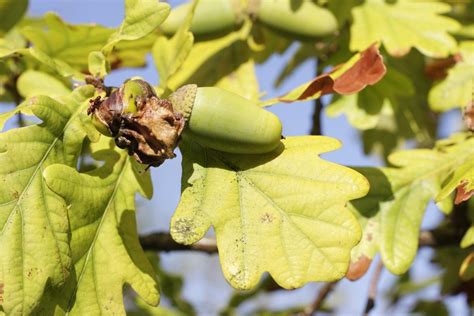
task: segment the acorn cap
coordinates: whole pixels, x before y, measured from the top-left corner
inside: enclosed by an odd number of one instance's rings
[[[190,84],[183,86],[178,89],[170,95],[168,99],[172,104],[174,111],[182,114],[186,121],[188,121],[191,115],[195,100],[198,87],[194,84]]]

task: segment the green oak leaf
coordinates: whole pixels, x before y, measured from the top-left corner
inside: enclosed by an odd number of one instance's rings
[[[244,26],[238,30],[229,33],[221,37],[195,42],[186,58],[182,64],[180,70],[172,75],[169,79],[167,83],[168,88],[172,91],[187,83],[193,83],[202,86],[214,86],[218,80],[234,71],[238,65],[248,59],[247,54],[241,55],[235,55],[234,46],[241,46],[246,38],[250,30],[250,24],[244,24]],[[157,52],[154,48],[154,59]]]
[[[460,43],[459,52],[461,57],[461,61],[455,64],[452,68],[448,70],[448,76],[443,80],[436,84],[429,92],[428,100],[431,108],[436,111],[446,111],[455,108],[466,107],[473,98],[474,80],[474,41],[465,41]]]
[[[163,36],[158,37],[152,49],[152,53],[156,67],[158,71],[160,79],[159,88],[161,91],[165,91],[167,87],[167,83],[170,77],[179,70],[188,56],[192,48],[194,41],[193,33],[189,31],[196,6],[198,2],[194,0],[186,16],[185,22],[180,27],[176,33],[169,39],[167,37]]]
[[[423,1],[399,0],[394,3],[388,3],[383,0],[366,0],[363,4],[352,9],[354,22],[351,27],[350,49],[354,51],[361,51],[374,42],[381,41],[391,56],[402,56],[408,53],[413,46],[426,56],[435,57],[445,57],[456,51],[457,46],[456,41],[448,32],[457,30],[460,26],[458,22],[450,18],[439,15],[451,11],[450,5],[434,1]]]
[[[102,49],[105,55],[109,55],[117,44],[122,41],[130,41],[139,39],[144,37],[156,29],[167,17],[170,11],[170,6],[165,3],[160,3],[156,0],[125,0],[125,18],[117,31],[110,36],[106,45]]]
[[[182,197],[171,223],[171,234],[176,241],[185,244],[191,244],[203,237],[212,224],[215,230],[221,265],[225,276],[232,286],[239,289],[249,289],[256,286],[262,273],[268,271],[278,284],[285,288],[298,288],[311,281],[327,281],[339,279],[344,276],[348,266],[350,251],[359,241],[360,229],[355,218],[346,208],[347,201],[363,196],[368,190],[367,180],[354,170],[320,159],[318,155],[338,148],[341,144],[336,139],[320,136],[302,136],[283,139],[280,147],[271,153],[259,155],[244,155],[228,154],[207,149],[185,139],[181,146],[183,161]]]
[[[18,77],[17,83],[17,87],[18,91],[22,97],[26,99],[38,95],[47,95],[53,98],[57,96],[61,96],[66,95],[70,93],[70,89],[62,82],[55,77],[47,73],[39,71],[33,70],[27,70]]]
[[[135,213],[135,193],[138,192],[145,197],[150,198],[152,194],[151,178],[123,149],[118,152],[113,150],[114,144],[102,141],[92,149],[96,158],[105,160],[105,165],[90,172],[81,174],[75,168],[59,164],[49,166],[44,172],[47,186],[64,198],[68,207],[68,215],[71,231],[70,243],[73,265],[70,278],[63,288],[46,301],[43,310],[38,310],[39,314],[46,314],[55,300],[64,311],[71,315],[125,315],[123,300],[123,284],[129,284],[148,304],[157,305],[159,301],[159,292],[153,269],[146,257],[138,241]]]
[[[253,59],[249,58],[248,60],[242,63],[235,65],[236,69],[228,75],[221,78],[215,85],[215,86],[240,95],[245,98],[249,100],[253,100],[258,102],[260,94],[258,79],[256,75],[255,68],[255,64]],[[238,51],[238,47],[234,47],[234,51]],[[243,51],[242,54],[246,54]],[[236,59],[232,59],[233,62]]]
[[[0,36],[8,31],[21,19],[27,10],[28,6],[28,0],[2,0],[0,3]]]
[[[93,139],[97,137],[97,133],[84,112],[88,105],[88,99],[94,95],[93,86],[84,86],[77,89],[69,95],[61,98],[60,102],[45,96],[38,96],[28,100],[32,112],[44,123],[11,130],[0,134],[0,248],[1,258],[0,282],[4,290],[3,310],[9,315],[29,315],[37,305],[47,284],[55,288],[65,282],[71,270],[71,251],[69,245],[69,227],[67,215],[67,208],[63,201],[48,188],[42,175],[43,170],[49,165],[57,163],[74,166],[86,135]]]
[[[78,70],[83,71],[87,70],[88,56],[91,51],[100,50],[112,33],[112,29],[106,28],[99,25],[86,24],[72,25],[65,23],[60,17],[53,13],[47,13],[43,18],[47,28],[40,28],[33,26],[26,26],[21,29],[21,33],[31,42],[36,49],[41,51],[51,58],[63,61],[72,67]]]
[[[407,271],[415,257],[417,251],[420,225],[428,202],[436,197],[440,190],[442,182],[454,172],[461,165],[471,160],[474,154],[474,137],[467,135],[461,134],[457,142],[446,145],[438,146],[431,150],[427,149],[417,149],[397,152],[389,156],[389,161],[396,167],[378,168],[354,168],[369,179],[371,186],[369,193],[363,198],[351,202],[351,210],[357,213],[362,224],[368,221],[374,222],[371,226],[365,225],[366,229],[376,229],[372,232],[364,231],[364,236],[359,244],[352,252],[352,264],[357,263],[364,256],[371,259],[375,256],[374,246],[381,252],[383,262],[390,271],[396,274],[401,274]]]

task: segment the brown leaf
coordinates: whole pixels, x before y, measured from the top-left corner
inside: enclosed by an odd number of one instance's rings
[[[458,62],[462,60],[460,53],[455,55],[444,59],[438,59],[427,63],[425,67],[425,72],[426,76],[432,80],[439,80],[443,79],[447,76],[448,70],[452,67]]]
[[[346,278],[352,281],[355,281],[359,279],[366,274],[366,273],[370,267],[372,261],[373,260],[368,257],[364,255],[363,255],[355,262],[351,262],[351,263],[348,270],[346,274]]]
[[[386,68],[383,62],[383,58],[378,49],[377,45],[375,43],[364,51],[360,53],[358,59],[351,65],[346,65],[352,61],[337,66],[328,73],[323,74],[317,77],[309,83],[299,87],[287,94],[278,98],[278,101],[288,103],[296,101],[300,101],[319,97],[326,94],[337,93],[344,95],[355,93],[360,91],[368,85],[373,85],[383,78],[386,72]],[[344,67],[349,67],[344,71],[340,72]]]
[[[474,190],[466,191],[465,190],[466,186],[467,188],[467,184],[466,182],[462,182],[457,188],[457,191],[454,204],[455,203],[457,205],[463,202],[468,200],[470,197],[474,195]]]

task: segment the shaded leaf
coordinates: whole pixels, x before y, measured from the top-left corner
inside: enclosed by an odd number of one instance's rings
[[[264,106],[271,105],[280,102],[290,102],[311,100],[316,99],[323,95],[332,93],[347,94],[355,93],[363,89],[368,85],[372,85],[379,81],[385,74],[386,69],[381,56],[376,45],[372,45],[364,51],[355,55],[343,65],[336,66],[332,71],[319,76],[313,80],[298,87],[283,96],[274,99],[263,101]]]
[[[413,95],[415,91],[410,79],[393,68],[390,68],[384,78],[374,85],[370,86],[356,94],[341,96],[335,101],[328,106],[326,112],[329,117],[333,117],[344,113],[347,117],[351,125],[362,130],[373,128],[379,123],[381,113],[390,115],[404,105],[399,103],[399,96],[406,96]]]
[[[259,85],[255,70],[255,65],[253,59],[249,59],[237,66],[237,69],[228,75],[221,78],[215,85],[215,86],[237,94],[249,100],[258,101],[259,99]],[[238,48],[234,46],[234,50],[238,55]]]
[[[421,1],[399,0],[395,3],[387,3],[383,0],[368,0],[363,4],[352,9],[354,21],[351,27],[351,36],[350,49],[354,51],[364,50],[367,46],[376,41],[381,41],[389,53],[394,56],[402,56],[408,53],[413,46],[426,56],[435,57],[445,57],[456,51],[456,41],[448,32],[457,30],[460,26],[458,22],[450,18],[439,15],[449,12],[451,8],[448,4],[432,1]]]
[[[466,107],[472,100],[473,96],[472,96],[474,84],[474,41],[466,41],[460,43],[460,52],[461,60],[448,71],[448,76],[442,81],[436,84],[430,91],[428,100],[431,108],[437,111],[446,111],[458,107]]]
[[[28,5],[28,0],[2,0],[0,3],[0,36],[5,33],[13,27],[22,17],[25,13],[27,9]]]
[[[441,182],[456,170],[459,165],[470,160],[474,154],[474,138],[467,135],[459,135],[457,141],[447,145],[440,145],[433,150],[419,149],[398,152],[389,156],[389,161],[399,168],[355,168],[369,179],[371,188],[366,197],[352,202],[352,210],[358,213],[363,226],[366,221],[373,222],[371,226],[365,225],[363,238],[359,244],[352,252],[352,263],[357,262],[362,255],[373,259],[375,246],[381,253],[384,264],[390,271],[396,274],[404,273],[410,266],[417,252],[419,229],[428,201],[435,198],[440,190]]]
[[[43,120],[42,124],[11,130],[0,134],[0,210],[0,247],[2,271],[0,275],[0,284],[4,284],[4,295],[3,310],[8,314],[30,314],[38,303],[47,284],[55,288],[66,281],[71,269],[71,251],[69,247],[69,229],[66,206],[63,201],[47,188],[42,173],[47,166],[56,163],[75,166],[84,138],[94,128],[83,121],[88,100],[94,93],[92,86],[85,86],[76,90],[70,95],[61,99],[61,103],[48,97],[40,96],[29,100],[34,115]]]
[[[139,244],[136,226],[134,198],[136,192],[150,199],[152,191],[149,173],[145,174],[135,162],[122,149],[119,153],[112,150],[114,146],[112,141],[109,146],[105,141],[93,148],[96,158],[105,160],[105,164],[99,168],[83,174],[78,173],[74,168],[58,164],[48,167],[44,172],[47,186],[64,198],[68,207],[68,215],[71,231],[71,252],[74,265],[71,276],[65,286],[42,306],[43,310],[38,310],[38,314],[49,314],[48,310],[57,299],[62,309],[72,315],[91,315],[104,314],[125,315],[123,303],[123,286],[128,283],[148,304],[157,305],[159,300],[158,286],[151,266]]]
[[[442,189],[436,198],[437,202],[447,197],[457,188],[459,197],[456,197],[456,204],[469,199],[471,193],[474,193],[474,160],[470,160],[459,166],[447,183],[443,185]],[[462,190],[462,194],[460,193]]]
[[[474,278],[474,252],[471,252],[464,260],[461,265],[459,273],[461,279],[466,281]]]
[[[245,155],[227,154],[206,149],[194,143],[182,142],[183,164],[182,197],[171,223],[171,233],[176,242],[191,244],[203,237],[210,226],[214,226],[222,269],[227,280],[237,289],[249,289],[255,286],[263,272],[268,271],[278,284],[286,288],[299,287],[310,281],[325,281],[338,279],[344,276],[348,265],[350,249],[357,243],[360,237],[359,227],[354,216],[344,208],[347,201],[364,195],[368,189],[366,179],[353,170],[319,159],[318,154],[336,149],[341,145],[337,140],[326,137],[291,137],[282,141],[280,148],[273,152],[261,155]]]
[[[466,248],[472,245],[474,245],[474,225],[472,225],[466,232],[463,237],[460,244],[461,248]]]

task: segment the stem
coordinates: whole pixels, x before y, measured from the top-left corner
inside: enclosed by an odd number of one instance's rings
[[[315,99],[314,102],[314,110],[312,118],[313,124],[310,133],[312,135],[322,135],[322,122],[321,118],[323,109],[323,104],[320,96],[319,98]],[[315,73],[315,77],[319,76],[319,75],[322,71],[319,66],[320,62],[318,59]]]
[[[204,238],[197,242],[191,245],[184,245],[180,244],[173,240],[169,233],[161,232],[153,233],[139,238],[141,244],[144,250],[161,251],[165,252],[174,251],[198,251],[210,254],[213,254],[218,252],[216,240],[212,238]]]
[[[375,307],[376,301],[378,283],[384,266],[382,260],[379,260],[379,261],[376,267],[370,283],[369,291],[368,292],[368,297],[366,305],[364,314],[366,315]]]
[[[312,304],[306,307],[303,313],[304,316],[310,316],[312,315],[320,309],[327,296],[331,293],[338,281],[333,281],[335,282],[329,282],[324,285],[319,291],[317,296]]]

